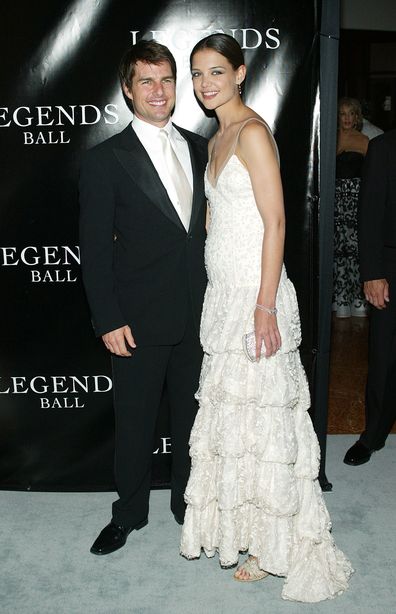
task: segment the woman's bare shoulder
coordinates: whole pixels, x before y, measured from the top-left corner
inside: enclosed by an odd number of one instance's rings
[[[245,124],[242,124],[239,134],[238,144],[242,155],[255,151],[260,155],[265,155],[265,152],[272,156],[274,152],[278,159],[277,147],[272,132],[266,121],[256,114],[251,116]]]

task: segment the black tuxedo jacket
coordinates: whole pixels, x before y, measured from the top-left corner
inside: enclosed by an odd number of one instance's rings
[[[204,255],[206,203],[204,192],[204,172],[207,159],[207,142],[203,137],[175,126],[188,143],[192,165],[194,186],[191,221],[188,233],[184,228],[146,151],[129,124],[125,129],[85,153],[82,163],[80,178],[80,231],[81,263],[84,283],[91,311],[94,329],[97,336],[128,324],[138,345],[167,345],[176,343],[183,337],[187,315],[192,308],[195,323],[198,331],[206,282]]]
[[[396,273],[396,129],[370,140],[368,151],[365,159],[359,198],[358,227],[360,273],[362,281],[386,278],[390,270]]]

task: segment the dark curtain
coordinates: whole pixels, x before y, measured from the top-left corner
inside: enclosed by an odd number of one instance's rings
[[[329,367],[331,330],[331,310],[333,283],[333,231],[337,119],[337,94],[339,27],[339,0],[323,0],[322,5],[320,41],[320,150],[319,170],[320,196],[318,207],[318,223],[319,249],[318,272],[319,295],[318,310],[318,340],[314,366],[314,380],[313,401],[315,409],[314,416],[314,426],[320,442],[322,458],[320,472],[320,480],[323,490],[331,490],[332,486],[327,479],[325,471]]]

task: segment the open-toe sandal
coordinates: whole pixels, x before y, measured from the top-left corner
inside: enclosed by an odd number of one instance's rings
[[[235,580],[242,582],[250,582],[257,581],[263,579],[269,575],[269,573],[263,570],[258,567],[257,559],[253,557],[249,557],[243,564],[238,567],[237,571],[242,570],[249,574],[249,577],[245,578],[236,577],[236,575],[233,576]]]

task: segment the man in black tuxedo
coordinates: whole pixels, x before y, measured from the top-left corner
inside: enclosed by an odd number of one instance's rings
[[[147,525],[154,431],[163,387],[167,387],[170,409],[172,444],[171,509],[178,524],[183,522],[185,506],[183,498],[190,467],[188,440],[197,409],[194,394],[198,387],[202,355],[199,339],[199,326],[206,281],[203,253],[204,249],[206,205],[203,182],[204,171],[207,160],[207,144],[205,138],[173,125],[170,118],[175,102],[176,67],[174,58],[168,49],[154,41],[142,40],[127,51],[119,66],[122,89],[133,107],[134,121],[122,131],[87,152],[82,163],[80,183],[80,236],[82,272],[95,331],[112,355],[115,419],[115,476],[119,499],[114,502],[112,520],[102,531],[91,548],[93,554],[107,554],[123,546],[130,532]]]
[[[396,418],[396,129],[372,139],[370,143],[364,166],[359,202],[359,221],[358,232],[361,279],[364,283],[364,293],[371,306],[369,340],[368,375],[366,389],[366,421],[365,430],[358,441],[346,453],[344,463],[351,465],[360,465],[370,460],[372,452],[383,447]]]

